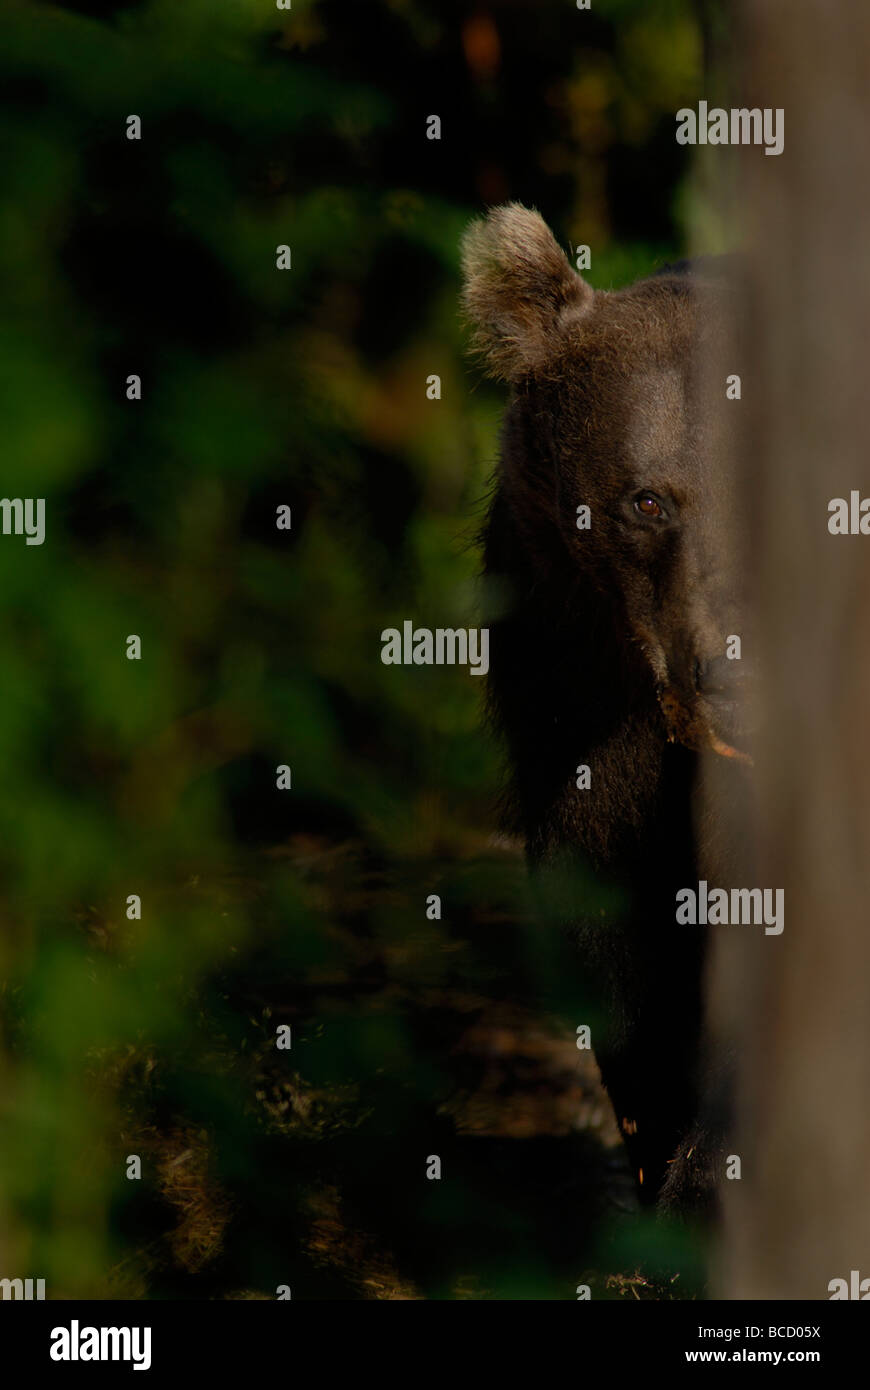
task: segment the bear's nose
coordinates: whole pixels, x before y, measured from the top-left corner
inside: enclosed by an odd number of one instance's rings
[[[722,700],[734,700],[740,697],[744,687],[745,677],[742,660],[718,656],[705,660],[697,660],[695,666],[695,684],[699,693],[710,698]]]

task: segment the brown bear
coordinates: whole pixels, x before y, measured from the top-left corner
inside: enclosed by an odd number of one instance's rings
[[[729,779],[748,776],[742,697],[744,660],[731,658],[725,644],[743,631],[746,603],[731,511],[729,410],[711,407],[705,348],[726,330],[733,291],[716,259],[670,268],[618,292],[594,291],[573,269],[538,213],[513,203],[471,225],[463,243],[465,313],[490,373],[511,385],[494,491],[484,535],[485,572],[503,607],[491,622],[489,696],[492,714],[504,737],[512,774],[510,805],[544,903],[578,938],[596,1056],[632,1162],[641,1200],[676,1207],[707,1204],[721,1174],[729,1067],[703,1045],[704,928],[677,924],[675,894],[709,872],[728,873],[704,852],[716,846],[716,826],[700,826],[692,804],[701,748],[725,755]]]

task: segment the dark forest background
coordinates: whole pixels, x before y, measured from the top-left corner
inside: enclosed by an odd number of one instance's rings
[[[482,724],[482,683],[459,669],[383,667],[379,632],[408,618],[427,626],[478,626],[491,599],[477,584],[476,533],[483,519],[503,397],[468,360],[458,310],[458,241],[469,218],[508,198],[539,207],[565,246],[591,245],[593,285],[615,287],[682,255],[697,219],[673,112],[700,99],[715,13],[682,0],[597,0],[589,13],[564,0],[488,4],[470,0],[293,0],[292,12],[242,0],[6,5],[1,18],[0,415],[4,429],[4,494],[46,498],[45,544],[0,543],[0,861],[2,868],[0,1107],[0,1275],[45,1277],[50,1297],[271,1297],[285,1284],[296,1298],[569,1298],[586,1281],[596,1297],[673,1297],[698,1291],[702,1251],[692,1232],[651,1229],[639,1217],[594,1063],[574,1046],[578,985],[558,939],[532,920],[519,847],[497,829],[500,752]],[[275,1049],[277,1025],[292,1025],[292,1050]],[[425,1179],[428,1155],[441,1156],[443,1180]],[[279,244],[291,246],[292,271],[275,269]],[[128,635],[141,636],[142,660],[126,660]],[[128,115],[142,117],[142,140],[126,139]],[[142,1156],[142,1180],[127,1180],[129,1154]],[[292,767],[292,791],[275,787],[280,764]],[[279,505],[292,508],[292,530],[275,529]],[[441,141],[425,138],[430,113],[442,118]],[[142,401],[125,397],[132,373],[142,377]],[[443,916],[427,919],[426,896],[438,893]],[[141,920],[127,919],[128,895],[141,895]],[[429,375],[441,376],[441,400],[426,399]]]

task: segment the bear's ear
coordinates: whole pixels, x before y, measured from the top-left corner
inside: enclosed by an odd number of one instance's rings
[[[471,224],[462,241],[462,262],[464,275],[463,308],[473,330],[475,346],[485,357],[492,375],[507,381],[516,381],[538,369],[558,347],[560,322],[566,314],[582,314],[591,304],[594,292],[572,268],[540,214],[515,203],[492,209],[485,218]]]

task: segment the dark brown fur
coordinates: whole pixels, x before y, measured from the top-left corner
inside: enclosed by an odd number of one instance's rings
[[[513,204],[472,225],[464,242],[465,309],[487,368],[513,388],[504,423],[499,472],[485,537],[485,573],[504,591],[506,612],[492,625],[490,699],[511,759],[515,812],[543,900],[578,936],[599,1064],[646,1199],[703,1200],[718,1169],[712,1121],[698,1119],[710,1099],[702,1073],[702,976],[706,944],[703,929],[676,925],[675,893],[704,875],[692,810],[698,747],[729,749],[742,740],[739,662],[725,663],[725,638],[740,633],[744,604],[730,518],[727,411],[712,409],[704,375],[708,341],[724,330],[728,296],[716,274],[665,273],[615,293],[593,292],[571,267],[538,214]],[[590,867],[621,904],[601,915],[588,875]],[[665,515],[654,520],[637,512],[637,499],[649,493],[661,500]],[[577,790],[574,773],[581,763],[591,767],[591,789]],[[591,507],[591,530],[577,530],[577,506]]]

